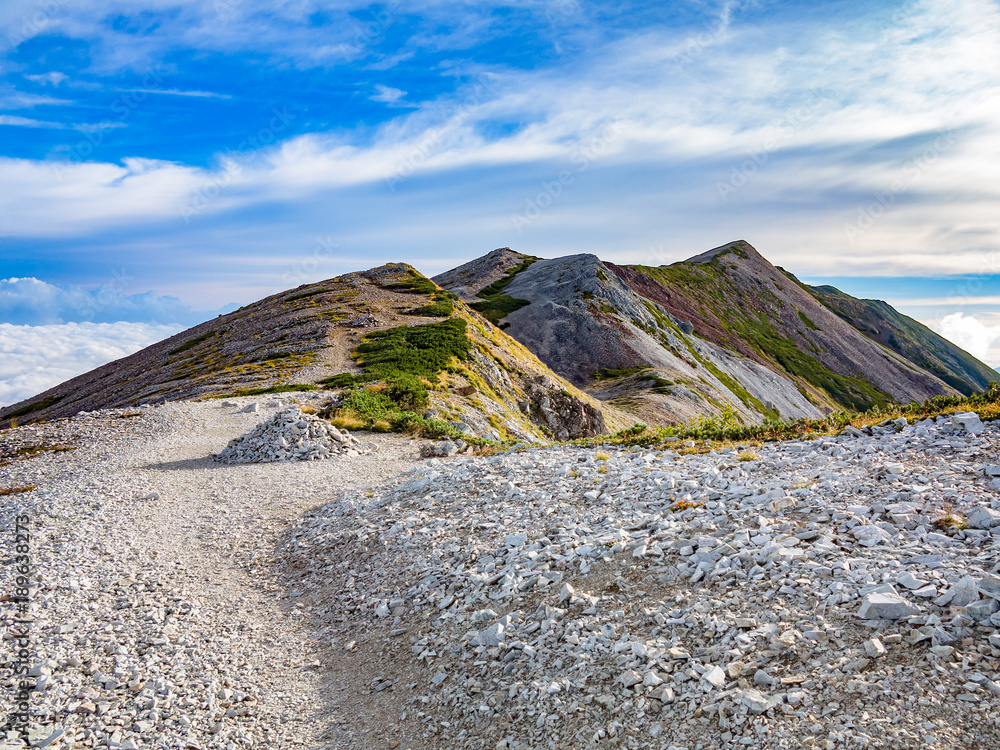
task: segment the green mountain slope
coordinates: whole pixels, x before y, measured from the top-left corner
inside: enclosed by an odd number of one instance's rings
[[[660,267],[608,265],[631,289],[658,303],[678,319],[689,322],[696,335],[751,358],[777,372],[793,379],[810,399],[818,405],[860,410],[891,401],[906,402],[942,395],[954,395],[957,389],[908,357],[863,334],[818,300],[815,294],[770,264],[748,242],[736,241],[680,263]]]
[[[898,312],[884,301],[854,298],[831,286],[807,287],[816,299],[868,338],[898,353],[914,364],[928,371],[965,395],[987,389],[990,382],[1000,382],[1000,375],[996,371],[917,321]]]

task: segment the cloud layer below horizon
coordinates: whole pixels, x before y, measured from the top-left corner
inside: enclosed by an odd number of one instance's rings
[[[141,323],[118,322],[114,323],[72,323],[37,326],[26,326],[0,323],[0,406],[10,405],[42,392],[62,382],[106,363],[133,353],[182,330],[184,326]]]

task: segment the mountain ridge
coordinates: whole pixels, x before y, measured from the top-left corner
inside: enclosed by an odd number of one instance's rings
[[[987,367],[925,327],[880,302],[875,306],[891,319],[885,330],[918,331],[921,337],[907,350],[867,334],[863,323],[761,256],[749,243],[738,239],[668,266],[617,265],[586,254],[533,262],[507,280],[503,291],[520,304],[497,321],[558,373],[603,399],[632,401],[632,413],[649,409],[659,418],[676,421],[693,416],[680,400],[664,404],[664,382],[673,374],[689,381],[673,388],[675,395],[700,401],[694,411],[719,416],[719,398],[739,406],[740,418],[797,418],[838,409],[863,410],[872,406],[982,390],[998,377]],[[459,278],[467,296],[480,294],[487,283],[530,257],[502,248],[435,277],[444,286],[453,288]],[[761,382],[761,367],[792,387],[798,398],[778,398],[782,390],[777,380],[766,389]],[[738,368],[735,385],[711,370]],[[602,371],[622,372],[616,385],[598,377]],[[693,364],[699,370],[694,383],[683,370]],[[546,269],[563,264],[561,273],[545,279]],[[490,268],[491,263],[503,266],[476,279],[476,271]],[[658,384],[643,389],[641,379]]]
[[[570,439],[627,427],[637,420],[595,400],[549,370],[532,353],[405,263],[391,263],[377,268],[346,274],[272,295],[58,385],[25,401],[0,409],[0,421],[56,419],[85,411],[167,400],[266,394],[275,391],[327,391],[334,400],[351,389],[367,390],[371,396],[354,398],[352,415],[383,430],[381,412],[391,407],[384,393],[399,392],[404,405],[393,405],[393,416],[426,409],[429,416],[485,439]],[[457,350],[463,356],[443,359],[431,369],[413,336],[421,325],[430,350],[460,330],[464,342]],[[436,330],[444,321],[460,322],[455,331]],[[395,371],[392,378],[381,377],[380,360]],[[423,419],[415,412],[411,422]]]
[[[562,439],[592,435],[642,422],[666,426],[706,418],[747,424],[818,417],[838,409],[863,410],[873,406],[983,390],[1000,376],[975,358],[880,300],[857,300],[832,287],[811,287],[769,262],[748,243],[739,239],[668,266],[616,265],[586,252],[547,260],[502,247],[429,279],[405,263],[391,263],[286,290],[197,326],[0,411],[0,421],[55,419],[84,411],[156,401],[268,393],[277,390],[322,391],[335,404],[358,388],[373,395],[353,397],[354,418],[361,414],[369,428],[394,429],[433,417],[487,439]],[[463,341],[451,357],[429,357],[437,343],[460,333]]]

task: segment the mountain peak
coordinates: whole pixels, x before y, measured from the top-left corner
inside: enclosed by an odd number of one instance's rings
[[[709,263],[718,257],[729,254],[733,254],[742,258],[752,257],[755,259],[766,260],[756,250],[752,245],[744,240],[737,240],[725,244],[690,258],[682,262],[687,263]]]
[[[503,247],[431,278],[435,283],[455,293],[464,301],[474,301],[479,292],[497,282],[519,267],[539,259],[513,250],[508,247]]]

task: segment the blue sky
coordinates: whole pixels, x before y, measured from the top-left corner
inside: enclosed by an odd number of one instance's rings
[[[994,365],[1000,364],[1000,224],[995,166],[1000,158],[1000,10],[997,0],[857,2],[674,2],[580,3],[564,0],[493,3],[435,1],[399,3],[136,0],[9,0],[0,7],[0,279],[38,279],[50,306],[26,303],[24,283],[0,284],[0,324],[44,326],[77,322],[178,327],[291,286],[398,259],[433,274],[502,245],[546,257],[589,251],[616,262],[669,263],[741,237],[771,260],[810,281],[832,281],[849,293],[885,298],[959,341]]]

